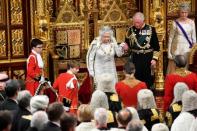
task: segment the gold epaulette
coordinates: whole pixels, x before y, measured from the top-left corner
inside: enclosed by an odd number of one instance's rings
[[[180,112],[182,110],[182,106],[176,103],[177,104],[173,104],[172,106],[173,112]]]
[[[23,115],[22,118],[26,119],[31,121],[32,117],[32,115]]]
[[[151,121],[153,121],[159,119],[159,115],[156,109],[151,109],[151,110],[153,114],[151,117]]]
[[[114,94],[110,96],[110,100],[116,102],[120,101],[119,100],[118,95],[116,94]]]
[[[108,117],[107,118],[107,123],[113,123],[114,121],[114,119],[112,111],[108,110],[107,113]]]
[[[158,60],[160,53],[159,51],[154,51],[153,54],[153,59]]]
[[[169,126],[167,127],[171,127],[172,123],[172,116],[170,112],[166,112],[166,120],[167,118],[166,124]]]

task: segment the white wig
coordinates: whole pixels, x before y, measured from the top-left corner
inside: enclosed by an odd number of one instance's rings
[[[190,4],[187,2],[182,2],[184,3],[180,3],[179,6],[179,11],[190,11]]]
[[[138,12],[134,14],[133,19],[133,20],[138,19],[142,20],[143,22],[145,19],[144,14],[140,12]]]
[[[154,124],[152,127],[151,131],[169,131],[169,130],[166,124],[160,123],[156,123],[158,124]]]
[[[45,110],[48,106],[49,102],[49,98],[45,95],[36,95],[38,96],[33,96],[30,101],[30,107],[31,113],[33,113],[39,110]]]
[[[131,112],[132,116],[132,120],[140,120],[137,110],[133,107],[127,107],[127,109]]]
[[[108,99],[106,95],[103,91],[97,90],[92,94],[91,102],[90,100],[90,105],[93,111],[93,112],[98,108],[104,108],[108,110],[109,108]]]
[[[156,108],[156,105],[155,100],[153,94],[153,92],[151,90],[147,89],[143,89],[139,91],[137,95],[138,101],[138,105],[139,107],[137,108],[141,109],[145,109]]]
[[[185,111],[191,111],[197,109],[197,93],[196,92],[192,90],[187,90],[189,91],[184,92],[182,98],[182,109],[183,113]]]
[[[44,124],[47,122],[48,122],[48,117],[45,111],[38,111],[34,113],[31,120],[30,127],[34,127],[38,129],[36,130],[41,130],[42,129]]]
[[[182,82],[180,82],[176,83],[176,85],[174,87],[174,98],[172,104],[174,103],[182,100],[182,96],[184,92],[188,90],[189,88],[186,84]]]
[[[106,109],[104,108],[97,108],[94,113],[94,118],[97,123],[101,126],[103,126],[107,124],[107,120],[108,114]]]
[[[97,85],[97,89],[102,91],[105,92],[111,92],[115,93],[116,92],[115,89],[113,82],[113,75],[108,73],[103,73],[105,74],[101,74],[97,79],[97,83],[98,81]]]

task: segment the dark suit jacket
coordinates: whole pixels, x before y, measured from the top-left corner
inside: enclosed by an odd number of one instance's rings
[[[16,103],[17,102],[11,99],[7,98],[6,100],[2,102],[0,106],[0,110],[4,110],[15,111],[18,109],[18,104]]]
[[[48,122],[44,125],[44,127],[42,131],[61,131],[61,128],[55,124],[50,121]]]
[[[14,113],[14,115],[12,125],[11,131],[18,131],[18,128],[17,130],[21,117],[24,115],[31,115],[31,112],[24,108],[19,106],[18,110]]]

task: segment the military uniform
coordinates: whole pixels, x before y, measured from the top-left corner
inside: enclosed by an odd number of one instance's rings
[[[183,102],[180,101],[176,102],[171,105],[166,113],[165,119],[166,123],[169,128],[171,127],[173,122],[177,117],[180,113],[182,109],[182,103]]]
[[[159,54],[159,49],[160,49],[158,40],[155,28],[149,25],[145,24],[142,28],[143,29],[138,29],[134,26],[131,27],[127,30],[125,42],[127,43],[130,49],[130,61],[133,62],[136,68],[135,77],[140,80],[146,82],[147,86],[150,87],[152,86],[153,82],[153,80],[151,74],[151,60],[153,59],[158,60]]]

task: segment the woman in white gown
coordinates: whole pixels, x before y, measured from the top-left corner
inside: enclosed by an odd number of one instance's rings
[[[118,81],[115,63],[115,55],[117,55],[119,57],[123,55],[125,50],[128,48],[126,44],[124,43],[118,45],[113,35],[113,32],[111,28],[107,26],[105,26],[101,28],[99,32],[99,37],[96,37],[92,42],[89,48],[86,58],[87,67],[90,75],[94,78],[94,83],[98,83],[97,82],[98,77],[104,73],[108,73],[113,75],[114,77],[113,82],[115,87],[115,83]]]
[[[181,3],[179,6],[179,18],[172,22],[172,26],[170,31],[168,43],[168,57],[169,61],[168,68],[168,73],[173,73],[175,69],[175,65],[173,59],[175,55],[185,55],[186,59],[188,56],[188,54],[194,43],[195,45],[196,41],[196,34],[195,25],[194,21],[188,18],[190,7],[188,3]]]

